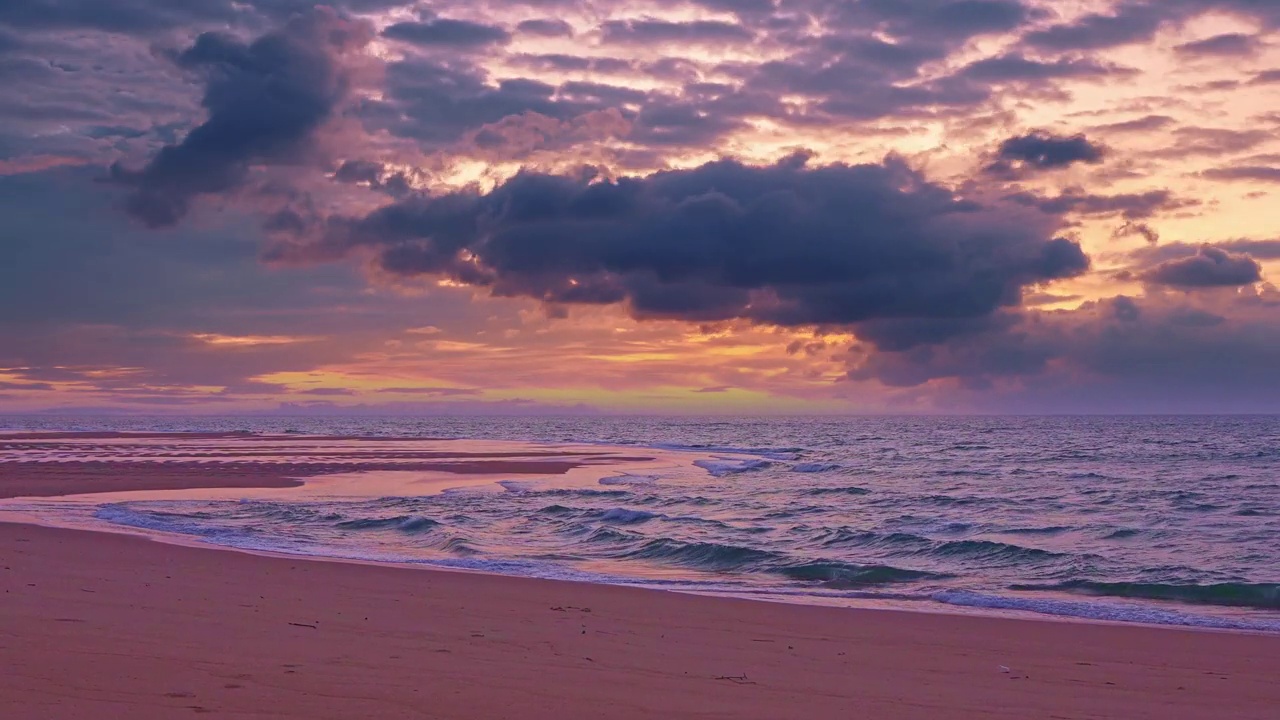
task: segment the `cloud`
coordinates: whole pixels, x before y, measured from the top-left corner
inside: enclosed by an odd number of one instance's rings
[[[1188,126],[1177,128],[1173,133],[1172,144],[1150,153],[1153,157],[1168,158],[1181,158],[1189,156],[1217,156],[1237,154],[1253,149],[1273,139],[1273,133],[1259,129],[1239,130],[1228,128]]]
[[[438,387],[422,386],[413,386],[409,387],[392,387],[377,389],[377,393],[394,394],[421,395],[445,397],[454,396],[474,396],[482,394],[482,390],[474,388]]]
[[[201,74],[206,84],[202,103],[209,115],[205,121],[190,131],[180,143],[164,146],[144,168],[131,171],[118,164],[111,169],[114,181],[135,188],[127,200],[128,213],[152,227],[171,225],[185,215],[194,197],[231,191],[245,183],[252,163],[304,163],[310,157],[318,130],[330,119],[351,90],[351,80],[341,57],[366,45],[371,35],[367,24],[342,18],[328,9],[321,9],[296,17],[283,28],[248,43],[220,33],[204,33],[174,59],[179,66]]]
[[[903,0],[898,2],[876,2],[832,3],[830,15],[823,19],[828,25],[848,29],[871,29],[898,38],[908,38],[959,45],[974,37],[1013,30],[1027,22],[1043,16],[1044,12],[1018,0]]]
[[[1260,47],[1260,43],[1257,37],[1240,33],[1226,33],[1201,40],[1177,45],[1174,49],[1177,54],[1186,57],[1238,57],[1254,54]]]
[[[1141,237],[1150,245],[1157,245],[1160,240],[1160,235],[1153,227],[1146,223],[1131,221],[1127,221],[1113,232],[1112,238],[1117,239],[1136,235]]]
[[[1029,33],[1023,38],[1027,44],[1037,49],[1057,51],[1098,50],[1144,41],[1152,36],[1159,27],[1169,19],[1167,14],[1154,3],[1138,2],[1121,2],[1114,13],[1089,13],[1071,22],[1058,24]]]
[[[856,347],[850,354],[850,380],[871,380],[915,393],[927,383],[935,407],[979,408],[1002,412],[1041,412],[1048,406],[1059,412],[1268,412],[1280,399],[1280,390],[1273,381],[1275,367],[1280,363],[1280,324],[1274,320],[1280,298],[1247,292],[1232,296],[1159,293],[1138,298],[1122,296],[1085,303],[1074,311],[1003,313],[970,332],[943,336],[924,342],[868,352]]]
[[[1094,126],[1093,130],[1101,132],[1127,133],[1132,132],[1147,132],[1164,129],[1176,123],[1175,118],[1165,115],[1149,115],[1132,120]]]
[[[1030,47],[1057,52],[1102,50],[1150,40],[1161,29],[1182,24],[1201,15],[1214,12],[1236,14],[1256,19],[1268,28],[1280,27],[1280,6],[1268,0],[1122,0],[1113,5],[1110,12],[1088,13],[1064,23],[1059,23],[1027,33],[1022,40]],[[1207,45],[1190,50],[1221,54],[1225,50],[1229,55],[1235,41],[1210,38]]]
[[[1025,205],[1035,207],[1048,214],[1057,215],[1069,213],[1100,216],[1120,214],[1127,220],[1141,220],[1151,217],[1159,212],[1198,205],[1199,201],[1176,198],[1169,190],[1158,190],[1139,193],[1124,193],[1113,195],[1092,194],[1077,188],[1067,190],[1056,196],[1043,196],[1024,191],[1010,194],[1006,199]]]
[[[1095,78],[1113,75],[1126,75],[1135,72],[1130,69],[1104,64],[1094,60],[1070,58],[1047,61],[1032,59],[1018,53],[1010,53],[973,62],[959,71],[958,77],[971,80],[1001,83],[1014,83],[1021,82],[1032,83],[1065,78]]]
[[[1205,245],[1195,255],[1166,261],[1159,264],[1141,273],[1139,277],[1149,283],[1184,289],[1216,287],[1235,287],[1253,284],[1262,280],[1260,264],[1249,255],[1233,253],[1216,247]]]
[[[1274,183],[1280,183],[1280,167],[1256,165],[1244,165],[1246,166],[1225,167],[1210,169],[1200,173],[1202,177],[1216,180],[1239,181],[1256,181]]]
[[[1182,259],[1198,255],[1203,247],[1208,246],[1235,254],[1246,254],[1256,259],[1265,259],[1269,260],[1280,259],[1280,239],[1256,239],[1243,238],[1209,243],[1193,243],[1173,242],[1154,247],[1141,248],[1129,253],[1131,257],[1143,264],[1150,265],[1173,259]]]
[[[552,18],[542,18],[522,21],[517,26],[517,32],[545,37],[571,37],[574,33],[572,26],[563,20]]]
[[[1036,131],[1025,135],[1008,138],[1001,143],[995,155],[995,159],[987,168],[988,172],[999,174],[1016,174],[1022,172],[1061,169],[1079,163],[1094,164],[1101,163],[1107,151],[1101,146],[1091,141],[1083,134],[1067,137],[1060,137],[1044,131]]]
[[[707,321],[737,318],[775,325],[853,324],[875,319],[980,317],[1018,303],[1022,288],[1084,273],[1089,261],[1076,243],[1053,236],[1058,219],[1024,211],[1017,203],[989,206],[962,199],[893,158],[875,165],[808,167],[802,155],[766,167],[719,160],[696,168],[607,181],[523,172],[487,193],[465,192],[408,198],[357,218],[332,218],[325,233],[310,243],[277,247],[272,257],[281,260],[333,259],[363,248],[374,250],[381,270],[399,276],[432,275],[487,289],[494,295],[528,297],[552,304],[626,304],[635,317]]]
[[[509,42],[512,35],[503,28],[469,21],[445,18],[434,18],[421,22],[401,22],[390,25],[381,32],[384,37],[424,47],[466,48],[471,47],[481,47]]]
[[[702,20],[678,22],[652,18],[631,20],[612,20],[604,22],[600,27],[602,42],[609,44],[689,43],[696,44],[732,44],[748,42],[755,36],[749,29],[739,24],[710,20]]]

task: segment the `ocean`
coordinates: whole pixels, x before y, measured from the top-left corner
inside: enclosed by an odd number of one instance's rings
[[[91,509],[97,521],[176,534],[227,547],[637,586],[800,603],[885,606],[934,611],[974,611],[1280,632],[1280,416],[1106,417],[483,417],[453,418],[223,417],[0,417],[0,429],[202,431],[481,439],[607,445],[682,453],[698,474],[614,474],[603,469],[592,487],[565,487],[516,479],[487,488],[470,487],[423,496],[344,499],[267,499],[104,502]]]

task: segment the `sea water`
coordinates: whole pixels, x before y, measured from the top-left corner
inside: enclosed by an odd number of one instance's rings
[[[519,440],[546,443],[594,443],[686,453],[698,475],[620,474],[602,468],[593,487],[562,488],[514,477],[485,489],[469,486],[429,495],[345,499],[267,499],[104,502],[91,510],[98,521],[178,534],[227,547],[432,566],[820,604],[888,603],[920,609],[977,608],[1105,620],[1280,631],[1280,416],[719,418],[593,416],[556,418],[198,417],[128,418],[0,417],[8,429],[203,431]]]

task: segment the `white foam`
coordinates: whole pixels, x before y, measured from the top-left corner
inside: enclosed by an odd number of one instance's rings
[[[718,459],[708,460],[696,460],[693,464],[705,470],[714,477],[722,477],[728,475],[762,469],[774,464],[768,460],[758,459],[737,460],[723,459]]]
[[[1194,614],[1143,605],[1067,600],[1048,598],[1027,598],[993,595],[961,590],[945,590],[930,596],[933,600],[952,605],[978,608],[1023,611],[1065,617],[1105,621],[1273,632],[1280,632],[1280,621],[1248,620]]]
[[[631,523],[640,522],[662,516],[656,513],[645,511],[622,508],[612,508],[604,513],[601,517],[602,520],[623,523]]]
[[[509,492],[536,492],[539,488],[539,484],[534,482],[514,480],[501,480],[496,483],[501,486]]]
[[[623,474],[623,475],[601,478],[597,481],[601,485],[609,486],[622,485],[646,485],[655,483],[660,479],[656,476],[648,475],[639,475]]]

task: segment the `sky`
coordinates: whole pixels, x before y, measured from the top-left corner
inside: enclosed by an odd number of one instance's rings
[[[567,413],[1144,413],[1280,411],[1280,137],[1280,4],[1274,0],[347,0],[321,7],[299,0],[19,0],[0,4],[0,390],[0,413],[562,414]]]

